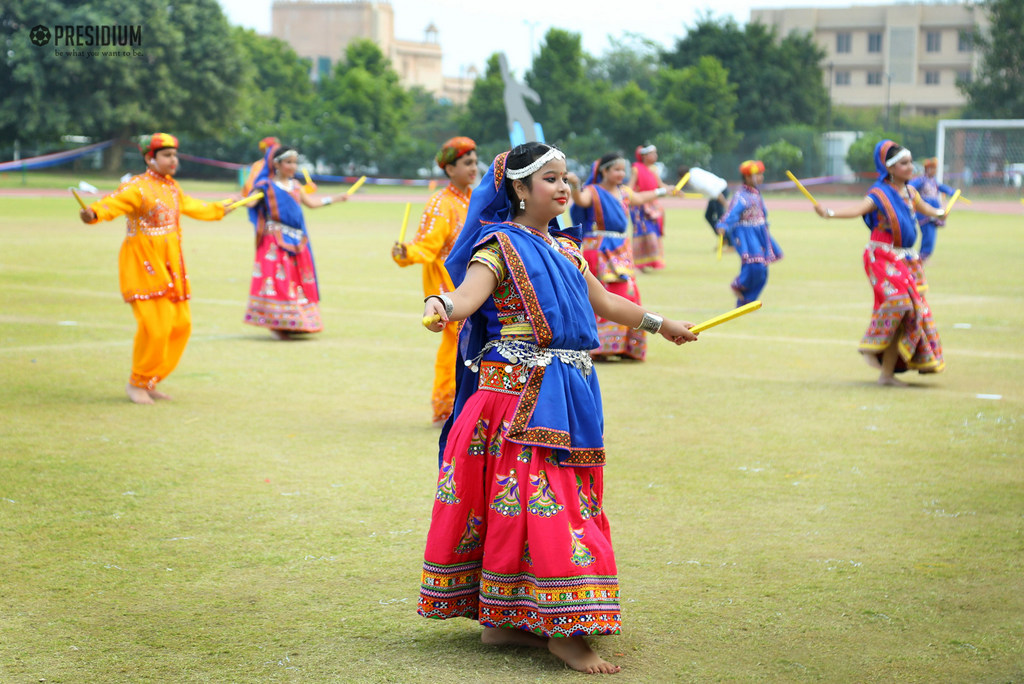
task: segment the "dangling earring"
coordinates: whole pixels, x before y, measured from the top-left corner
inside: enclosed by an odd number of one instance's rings
[[[526,206],[525,199],[520,198],[519,209],[521,210],[525,210]]]

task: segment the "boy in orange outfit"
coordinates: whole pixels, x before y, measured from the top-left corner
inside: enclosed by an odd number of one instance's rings
[[[449,179],[449,185],[432,196],[425,207],[416,235],[411,243],[395,243],[392,250],[392,258],[401,268],[417,263],[423,264],[424,295],[452,292],[454,287],[445,267],[444,262],[460,234],[466,219],[471,194],[477,173],[476,143],[470,138],[459,136],[446,141],[436,156],[436,163]],[[435,378],[432,396],[433,424],[442,426],[452,412],[455,396],[455,366],[459,325],[451,325],[444,329],[435,364]]]
[[[119,253],[119,281],[124,300],[130,304],[138,323],[133,350],[132,371],[126,391],[130,401],[139,404],[153,404],[155,399],[171,399],[156,389],[157,383],[167,377],[178,364],[191,333],[191,320],[189,306],[190,290],[181,247],[180,214],[203,220],[219,220],[227,213],[223,204],[201,202],[185,195],[172,177],[178,168],[177,138],[164,133],[157,133],[150,137],[142,149],[148,170],[124,183],[116,191],[80,211],[82,221],[89,224],[110,220],[122,215],[127,217],[127,235]]]

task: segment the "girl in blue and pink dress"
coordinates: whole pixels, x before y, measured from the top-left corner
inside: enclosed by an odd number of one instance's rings
[[[942,195],[951,196],[955,193],[955,189],[950,186],[938,182],[936,176],[938,160],[934,157],[924,160],[923,165],[924,173],[908,182],[919,194],[923,201],[935,208],[942,208]],[[921,236],[919,256],[922,265],[927,262],[934,250],[938,228],[945,226],[945,216],[933,217],[918,211],[917,215]]]
[[[943,211],[924,202],[909,183],[914,173],[911,152],[890,140],[884,140],[875,145],[874,158],[878,178],[860,204],[835,211],[815,204],[816,213],[825,218],[862,218],[872,232],[863,257],[865,270],[874,293],[874,305],[870,324],[858,347],[869,363],[882,369],[877,383],[884,385],[902,385],[894,373],[915,370],[922,373],[937,373],[944,369],[942,346],[932,316],[931,310],[922,292],[924,275],[913,249],[918,233],[916,211],[933,218],[943,217]]]
[[[571,173],[568,176],[572,191],[573,206],[571,210],[572,223],[581,225],[583,233],[583,253],[590,270],[607,290],[639,305],[641,301],[636,279],[632,247],[629,237],[630,207],[640,207],[666,194],[666,189],[660,188],[644,191],[632,191],[623,184],[626,173],[626,162],[618,153],[609,153],[594,163],[586,183],[581,187],[578,177]],[[594,358],[604,359],[624,357],[643,361],[646,355],[646,333],[601,317],[597,321],[600,344],[591,352]]]
[[[661,334],[678,344],[696,339],[689,323],[664,319],[606,290],[589,271],[577,233],[559,231],[557,220],[571,197],[564,155],[557,149],[535,141],[498,155],[472,197],[466,224],[445,265],[457,289],[426,298],[424,322],[435,333],[455,321],[465,321],[460,332],[456,403],[440,439],[439,475],[425,552],[418,613],[436,619],[464,617],[480,621],[484,643],[546,647],[573,668],[590,673],[619,671],[589,648],[584,636],[617,634],[620,630],[619,589],[608,521],[603,504],[604,427],[600,391],[589,351],[597,345],[596,315]]]

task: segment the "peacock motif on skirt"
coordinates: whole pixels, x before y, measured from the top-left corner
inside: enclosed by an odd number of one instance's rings
[[[519,487],[515,469],[513,467],[507,475],[503,476],[499,474],[497,477],[497,482],[502,488],[495,497],[491,504],[491,508],[500,514],[509,517],[514,517],[520,514],[521,510],[521,506],[519,502]]]
[[[535,491],[530,496],[528,502],[528,511],[533,514],[543,517],[550,517],[563,510],[564,506],[558,503],[550,487],[545,471],[541,470],[537,476],[531,475],[530,480],[531,484],[535,487]]]
[[[455,458],[451,462],[443,461],[441,467],[441,476],[439,482],[435,499],[445,504],[456,504],[460,502],[456,492],[456,487],[454,479]]]
[[[466,523],[466,528],[458,544],[453,551],[456,553],[467,553],[480,547],[480,527],[483,522],[483,518],[475,516],[473,509],[470,509]]]

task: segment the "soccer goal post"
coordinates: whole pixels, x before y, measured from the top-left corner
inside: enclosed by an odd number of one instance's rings
[[[1024,119],[980,119],[976,120],[940,120],[937,127],[936,146],[938,164],[937,175],[938,181],[966,189],[975,186],[984,186],[985,191],[1020,193],[1024,176]]]

